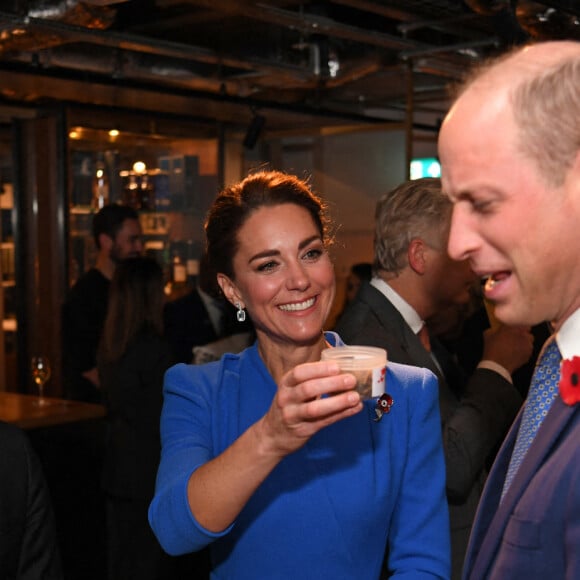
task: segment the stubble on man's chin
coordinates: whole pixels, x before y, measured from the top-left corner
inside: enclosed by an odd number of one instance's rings
[[[110,252],[110,258],[112,262],[116,265],[118,265],[123,259],[118,248],[113,247]]]
[[[132,252],[125,255],[121,255],[121,251],[117,248],[113,248],[110,252],[110,258],[113,263],[117,265],[126,259],[131,258],[139,257],[141,254],[138,252]]]

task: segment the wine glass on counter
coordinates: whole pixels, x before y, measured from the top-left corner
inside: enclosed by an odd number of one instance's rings
[[[38,389],[39,397],[35,404],[42,406],[48,404],[48,402],[44,397],[44,386],[51,376],[51,370],[50,363],[47,357],[42,355],[34,355],[31,360],[31,371],[33,380]]]

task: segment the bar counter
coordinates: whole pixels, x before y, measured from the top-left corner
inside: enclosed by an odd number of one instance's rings
[[[24,429],[33,429],[60,425],[82,421],[103,418],[106,413],[103,405],[82,402],[62,399],[45,397],[46,404],[38,405],[39,398],[38,396],[6,392],[0,392],[0,420],[14,424]]]

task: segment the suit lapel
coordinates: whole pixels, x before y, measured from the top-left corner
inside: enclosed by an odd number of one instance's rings
[[[386,334],[401,337],[400,345],[402,349],[407,355],[409,359],[408,364],[427,368],[432,371],[439,377],[440,373],[430,355],[425,350],[420,340],[412,331],[400,313],[386,297],[378,290],[369,284],[361,286],[360,296],[369,306],[377,317],[380,324],[384,327]]]
[[[505,518],[499,517],[498,510],[503,484],[517,436],[523,410],[521,409],[505,439],[497,455],[487,479],[478,507],[471,534],[464,566],[464,577],[475,578],[484,578],[489,564],[497,550],[501,538],[501,534],[506,522]]]
[[[550,453],[559,436],[575,413],[577,407],[565,405],[558,395],[549,411],[513,480],[511,485],[504,499],[507,508],[511,508],[517,502],[528,485],[530,480]]]
[[[476,518],[476,522],[470,542],[469,555],[466,561],[466,571],[473,565],[472,578],[485,578],[496,556],[508,521],[516,505],[527,488],[530,481],[550,454],[557,442],[558,438],[578,410],[578,406],[566,406],[558,396],[540,428],[500,506],[498,507],[505,477],[517,435],[523,411],[523,407],[515,421],[498,455],[488,479]],[[476,545],[480,545],[479,553],[471,555]]]
[[[405,342],[405,345],[408,350],[409,355],[416,365],[428,368],[441,378],[441,374],[430,353],[426,351],[418,336],[414,334],[408,324],[404,323],[404,327],[403,334]]]
[[[441,371],[445,381],[455,396],[459,399],[463,393],[464,388],[468,381],[468,377],[460,366],[453,358],[448,349],[435,337],[431,338],[432,351],[438,362],[441,367]]]

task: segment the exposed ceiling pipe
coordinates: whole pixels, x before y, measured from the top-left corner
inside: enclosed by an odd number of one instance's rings
[[[382,73],[389,64],[398,63],[397,56],[409,59],[443,52],[442,61],[460,73],[470,61],[458,52],[480,45],[476,43],[463,43],[442,47],[388,34],[369,28],[349,25],[320,15],[252,2],[241,2],[234,0],[158,0],[156,7],[173,4],[180,9],[169,13],[163,22],[172,22],[183,10],[182,5],[193,4],[207,9],[188,13],[191,22],[241,16],[256,21],[270,24],[273,31],[280,27],[280,38],[303,36],[312,53],[310,61],[305,57],[298,66],[271,54],[262,59],[244,55],[230,46],[228,55],[216,50],[154,38],[160,33],[151,21],[144,19],[144,30],[151,30],[153,38],[141,35],[74,25],[67,19],[66,10],[85,4],[100,6],[117,4],[114,0],[39,2],[30,1],[26,4],[34,10],[25,17],[0,12],[0,29],[20,28],[28,39],[14,39],[13,46],[0,40],[0,50],[5,51],[2,60],[8,68],[15,62],[28,64],[31,75],[35,64],[44,75],[72,79],[81,71],[95,74],[97,82],[124,83],[126,89],[132,80],[151,86],[157,84],[162,92],[171,92],[172,87],[209,92],[218,97],[222,94],[238,98],[259,95],[264,102],[270,99],[286,103],[315,102],[314,106],[329,111],[342,106],[355,95],[353,107],[357,107],[355,91],[360,91],[360,107],[364,101],[364,82],[361,89],[347,85],[374,73]],[[409,26],[417,25],[417,16],[370,0],[334,0],[339,4],[387,18],[404,17]],[[347,45],[353,48],[350,55],[346,54],[336,79],[325,75],[328,60],[316,41],[320,39],[343,39],[343,43],[330,44],[331,48]],[[419,22],[431,29],[440,30],[452,23],[441,20]],[[390,87],[375,92],[374,102],[379,103],[383,94],[389,99]],[[367,83],[382,82],[385,77],[378,74]],[[444,79],[452,74],[438,72],[435,66],[430,69]],[[464,32],[471,39],[478,37],[477,30]],[[296,2],[275,4],[295,7]],[[43,38],[48,40],[48,50],[41,43]],[[333,90],[344,85],[344,91]],[[496,44],[487,40],[484,45]],[[421,88],[415,83],[414,91]]]
[[[485,39],[477,40],[469,42],[460,43],[444,46],[434,47],[423,50],[405,51],[401,52],[399,56],[404,60],[410,59],[418,57],[444,53],[449,52],[460,53],[469,49],[491,46],[499,46],[499,39],[492,37]]]
[[[146,38],[141,36],[118,32],[109,30],[105,31],[70,25],[61,22],[27,17],[23,18],[9,13],[0,12],[0,28],[6,29],[10,26],[19,29],[59,35],[65,42],[85,42],[93,45],[158,55],[185,60],[194,61],[253,71],[258,68],[267,73],[275,74],[281,71],[299,76],[308,75],[309,71],[306,67],[301,67],[286,63],[278,63],[274,64],[258,59],[239,58],[234,56],[225,56],[209,49],[162,40]]]
[[[124,3],[129,0],[82,0],[82,2],[79,0],[29,0],[27,14],[29,17],[43,19],[52,19],[59,20],[64,18],[81,4],[103,7]]]
[[[527,0],[519,0],[516,6],[515,12],[516,18],[520,26],[534,38],[541,40],[563,38],[573,38],[580,39],[580,17],[571,13],[565,12],[554,7],[548,6],[543,2],[538,2]]]
[[[47,1],[37,0],[28,3],[28,11],[27,16],[33,18],[59,20],[66,16],[72,10],[79,5],[79,1],[75,0]]]
[[[396,36],[360,28],[345,24],[339,23],[329,18],[311,14],[294,12],[260,4],[250,6],[240,3],[240,13],[253,19],[291,28],[307,34],[320,34],[352,41],[367,45],[393,49],[428,48],[427,44],[401,38]]]

